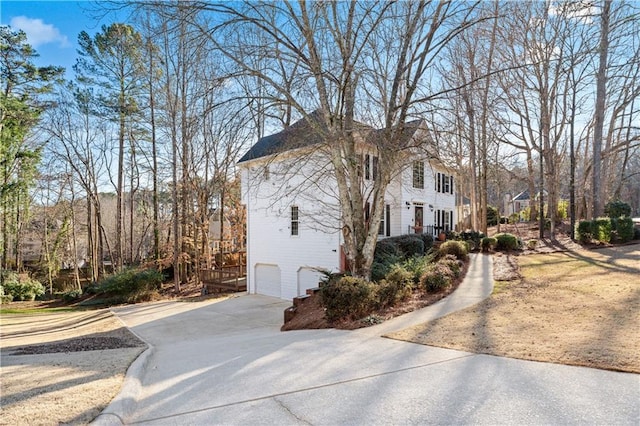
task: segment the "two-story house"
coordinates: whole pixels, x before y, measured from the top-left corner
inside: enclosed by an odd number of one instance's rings
[[[339,271],[344,265],[337,185],[333,167],[314,127],[313,114],[307,119],[302,119],[278,133],[261,138],[238,162],[241,170],[242,197],[247,213],[247,292],[289,299],[305,293],[306,289],[318,286],[320,275],[319,270]],[[436,237],[439,232],[451,229],[456,222],[455,185],[453,173],[441,164],[430,152],[435,152],[427,148],[406,157],[406,162],[398,164],[385,193],[384,210],[379,226],[379,238],[405,234],[430,232]],[[374,144],[366,142],[379,130],[359,124],[357,138],[361,164],[358,170],[366,200],[369,188],[379,170],[379,163]],[[425,145],[429,139],[423,123],[416,121],[407,126],[407,137]],[[364,202],[365,218],[369,209],[369,201]]]

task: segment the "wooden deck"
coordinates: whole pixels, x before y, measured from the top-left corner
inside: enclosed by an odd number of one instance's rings
[[[246,282],[246,277],[244,273],[244,267],[236,266],[230,266],[219,269],[201,269],[199,275],[200,280],[208,293],[227,291],[233,291],[235,292],[246,291],[247,287]]]

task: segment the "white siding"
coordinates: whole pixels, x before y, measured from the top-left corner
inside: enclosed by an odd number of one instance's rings
[[[269,164],[268,180],[265,180],[265,158],[241,164],[242,194],[247,210],[247,283],[249,293],[261,293],[260,284],[256,282],[256,266],[261,264],[277,267],[280,273],[280,298],[290,299],[317,285],[318,274],[314,270],[322,269],[334,272],[339,271],[341,236],[335,178],[330,175],[331,168],[326,159],[316,154],[295,156],[291,154]],[[406,234],[413,225],[416,204],[422,203],[424,211],[424,226],[434,225],[434,211],[441,210],[451,211],[455,225],[455,195],[438,192],[434,189],[434,169],[425,161],[424,178],[424,189],[414,189],[412,183],[412,166],[397,175],[390,183],[385,194],[385,204],[390,205],[390,236]],[[299,235],[291,236],[291,208],[294,204],[299,209]]]
[[[254,168],[253,172],[245,166],[242,171],[243,200],[247,207],[247,252],[248,292],[264,294],[256,284],[255,269],[257,264],[277,265],[280,271],[281,287],[280,298],[289,299],[304,293],[308,285],[316,288],[317,283],[310,285],[311,279],[308,272],[304,272],[301,281],[300,270],[322,269],[335,272],[339,270],[340,238],[338,222],[330,206],[335,203],[330,194],[325,194],[324,204],[314,199],[320,192],[316,191],[313,198],[297,192],[295,188],[304,188],[305,182],[304,176],[279,176],[276,170],[271,170],[269,181],[260,182],[257,178],[263,174],[257,164],[251,164]],[[299,235],[291,236],[291,205],[297,206],[299,211]],[[326,185],[328,189],[336,186]]]

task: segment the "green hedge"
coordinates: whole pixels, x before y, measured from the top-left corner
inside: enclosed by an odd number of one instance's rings
[[[601,217],[592,221],[591,229],[593,238],[601,242],[608,243],[611,241],[612,233],[612,229],[611,222],[610,218],[605,217]]]
[[[603,217],[590,221],[580,221],[576,226],[576,232],[577,238],[580,242],[587,243],[593,240],[608,243],[612,241],[624,243],[634,239],[634,225],[631,217],[618,217],[616,218]]]
[[[588,221],[580,221],[576,226],[576,236],[579,241],[583,243],[589,242],[593,239],[592,226],[592,221]]]
[[[613,233],[612,237],[614,241],[619,242],[625,243],[634,239],[634,225],[633,220],[629,217],[621,217],[617,218],[612,218],[611,222]]]

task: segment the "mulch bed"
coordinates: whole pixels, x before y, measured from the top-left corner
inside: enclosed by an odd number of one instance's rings
[[[433,304],[447,296],[457,289],[466,274],[468,270],[469,262],[465,262],[459,278],[455,280],[453,284],[447,288],[436,293],[426,293],[419,291],[414,291],[409,299],[396,306],[373,312],[368,316],[363,319],[351,320],[353,319],[346,319],[331,323],[325,317],[325,310],[321,304],[321,295],[317,293],[306,299],[304,303],[297,307],[296,315],[288,322],[281,327],[282,331],[298,330],[305,329],[317,329],[332,328],[349,330],[361,328],[377,324],[403,314],[411,312]]]

